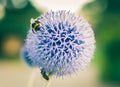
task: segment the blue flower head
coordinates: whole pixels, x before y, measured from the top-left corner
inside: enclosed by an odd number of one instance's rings
[[[32,61],[29,55],[29,53],[28,49],[26,49],[25,45],[22,49],[22,54],[21,55],[23,59],[26,63],[28,65],[31,67],[36,67],[35,63]]]
[[[61,75],[71,74],[75,72],[79,71],[83,69],[87,66],[91,59],[93,55],[95,46],[94,34],[92,29],[88,22],[81,16],[78,16],[74,14],[69,11],[68,11],[63,10],[55,12],[51,11],[44,14],[35,19],[35,20],[36,21],[32,22],[31,27],[28,33],[25,43],[25,51],[23,51],[23,53],[28,55],[25,57],[29,57],[30,60],[37,66],[41,69],[41,71],[49,74],[53,74],[57,76],[63,76]]]

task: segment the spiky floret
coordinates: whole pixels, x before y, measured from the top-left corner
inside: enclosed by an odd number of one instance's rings
[[[41,69],[45,72],[49,74],[51,73],[56,75],[59,76],[65,75],[67,74],[71,74],[80,70],[84,69],[86,66],[90,61],[92,57],[94,52],[95,46],[94,34],[92,29],[88,22],[81,16],[78,16],[72,13],[69,12],[71,11],[67,11],[61,10],[63,11],[59,11],[55,12],[51,11],[40,16],[36,19],[40,22],[40,25],[39,30],[35,33],[32,32],[32,28],[30,29],[26,39],[25,46],[28,51],[28,55],[35,64]]]
[[[36,67],[36,65],[31,59],[29,55],[29,50],[25,48],[27,47],[24,46],[21,51],[22,51],[21,55],[25,63],[32,67]]]

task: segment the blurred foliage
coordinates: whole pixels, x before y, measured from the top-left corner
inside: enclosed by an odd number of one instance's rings
[[[4,10],[5,14],[3,18],[1,19],[0,20],[0,59],[3,58],[5,59],[5,57],[7,58],[11,57],[11,59],[15,57],[15,58],[18,57],[18,56],[20,52],[19,52],[20,50],[22,45],[21,46],[17,46],[21,44],[22,44],[26,35],[28,31],[30,24],[30,20],[31,18],[35,18],[41,14],[42,12],[39,11],[39,12],[34,8],[28,0],[0,0],[0,5],[4,7]],[[12,50],[12,54],[8,54],[7,54],[5,49],[3,48],[5,48],[10,51],[8,52],[11,53]],[[19,51],[17,49],[17,54],[14,49],[17,47],[19,47]],[[4,47],[4,44],[6,44],[7,41],[8,43],[9,44],[5,45],[6,47]],[[12,38],[12,39],[10,38],[11,36]],[[13,53],[14,52],[16,53]]]
[[[104,82],[120,83],[120,50],[119,52],[120,46],[120,19],[119,21],[120,15],[120,0],[94,0],[94,1],[89,3],[84,6],[81,12],[85,15],[92,24],[93,29],[94,28],[96,39],[96,44],[97,46],[95,58],[95,63],[99,65],[101,80]]]

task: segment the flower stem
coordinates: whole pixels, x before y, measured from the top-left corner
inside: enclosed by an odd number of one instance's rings
[[[33,69],[30,76],[29,81],[28,79],[27,87],[32,87],[33,85],[34,80],[36,73],[35,69],[33,67]]]

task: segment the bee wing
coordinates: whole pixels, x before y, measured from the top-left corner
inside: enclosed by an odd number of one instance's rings
[[[30,22],[31,24],[36,20],[32,18],[31,17]]]

